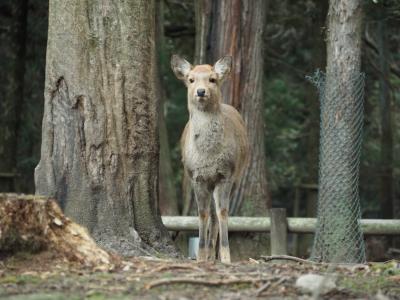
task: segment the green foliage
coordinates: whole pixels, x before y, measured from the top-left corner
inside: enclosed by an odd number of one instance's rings
[[[302,180],[304,176],[305,163],[303,157],[306,150],[302,146],[302,140],[306,123],[307,116],[304,89],[298,83],[292,82],[284,75],[280,75],[270,79],[266,79],[264,85],[265,112],[266,128],[265,134],[266,150],[268,160],[269,180],[271,189],[276,190],[281,187],[293,186]]]
[[[167,125],[169,142],[171,153],[172,165],[175,176],[174,180],[177,190],[180,191],[183,173],[182,167],[179,141],[185,125],[188,119],[187,102],[187,95],[186,88],[182,82],[176,78],[170,67],[170,59],[173,54],[178,54],[186,58],[187,60],[192,61],[195,47],[194,24],[193,20],[194,18],[193,1],[184,0],[186,1],[174,2],[166,1],[166,5],[164,5],[164,25],[165,35],[163,40],[164,44],[158,49],[164,92],[165,90],[166,100],[164,104],[164,112]],[[177,33],[178,28],[182,30]]]

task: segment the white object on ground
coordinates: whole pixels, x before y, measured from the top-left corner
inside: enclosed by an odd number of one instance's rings
[[[314,274],[307,274],[305,275],[301,275],[296,281],[296,282],[295,286],[305,292],[316,294],[325,294],[335,289],[336,285],[334,279],[330,277]]]

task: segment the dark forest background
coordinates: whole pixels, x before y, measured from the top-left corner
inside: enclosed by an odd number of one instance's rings
[[[319,106],[317,90],[305,78],[326,65],[325,40],[326,33],[325,22],[329,1],[311,0],[304,1],[282,0],[278,1],[268,1],[263,41],[264,73],[263,83],[265,128],[264,133],[269,192],[273,205],[289,208],[289,215],[313,216],[316,203],[316,189],[318,170]],[[34,169],[40,159],[41,126],[43,111],[47,33],[48,3],[43,0],[1,0],[0,8],[0,191],[11,191],[34,193]],[[400,1],[366,1],[365,30],[363,37],[363,70],[367,76],[365,100],[365,122],[360,175],[360,192],[363,217],[372,218],[398,218],[400,214],[400,156],[399,129],[400,83]],[[195,21],[196,1],[182,1],[164,0],[159,2],[158,19],[161,35],[158,51],[165,99],[163,106],[167,129],[169,150],[165,159],[171,161],[178,211],[182,213],[182,170],[179,151],[179,138],[187,119],[186,89],[174,76],[169,67],[169,60],[172,54],[177,53],[194,62],[196,32]]]

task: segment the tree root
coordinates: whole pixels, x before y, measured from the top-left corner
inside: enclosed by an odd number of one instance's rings
[[[24,251],[33,253],[45,250],[54,252],[58,256],[70,262],[76,262],[85,266],[97,267],[108,269],[118,259],[98,247],[85,228],[73,222],[63,214],[59,207],[53,199],[40,196],[32,195],[0,194],[0,253],[4,253],[10,255],[20,251]]]

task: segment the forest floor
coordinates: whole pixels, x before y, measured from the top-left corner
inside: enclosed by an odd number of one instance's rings
[[[46,252],[34,255],[21,253],[13,256],[0,258],[0,299],[55,299],[183,299],[254,299],[258,298],[279,299],[313,299],[311,295],[295,287],[296,280],[299,276],[310,273],[324,275],[334,280],[336,287],[323,295],[319,295],[321,299],[400,299],[400,265],[398,261],[391,261],[384,263],[371,263],[366,265],[344,266],[337,266],[306,263],[285,260],[281,261],[250,260],[224,265],[220,263],[198,263],[188,260],[172,260],[144,257],[126,259],[107,269],[82,267],[56,258],[50,253]]]

